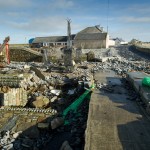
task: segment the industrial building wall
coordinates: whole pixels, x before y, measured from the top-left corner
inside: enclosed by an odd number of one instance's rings
[[[106,48],[109,48],[109,35],[107,33],[106,40]]]
[[[89,49],[94,49],[107,48],[107,41],[105,40],[76,40],[74,41],[74,45],[76,48]]]
[[[109,40],[108,42],[109,48],[111,46],[115,46],[115,41],[113,40]]]

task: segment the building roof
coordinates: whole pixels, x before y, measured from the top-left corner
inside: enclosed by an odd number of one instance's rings
[[[89,33],[81,34],[82,33],[78,34],[77,34],[75,38],[75,40],[105,40],[107,36],[107,33],[91,33],[87,34]]]
[[[76,37],[75,35],[75,40],[106,40],[107,34],[108,33],[101,31],[103,30],[98,27],[100,26],[95,26],[91,27],[88,27],[81,31],[77,33]]]
[[[85,34],[86,33],[102,33],[103,32],[102,29],[99,28],[99,26],[95,26],[91,27],[88,27],[78,33],[78,34],[80,33],[84,34],[83,33]]]
[[[67,42],[67,36],[51,36],[47,37],[37,37],[34,39],[32,43],[43,43],[46,42],[44,43],[55,42]],[[72,37],[72,39],[74,39],[75,35],[71,35]]]
[[[126,42],[121,38],[117,38],[119,37],[113,39],[113,40],[121,42]]]

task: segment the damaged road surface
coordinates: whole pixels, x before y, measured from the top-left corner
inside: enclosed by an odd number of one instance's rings
[[[137,105],[136,101],[128,99],[129,95],[127,95],[133,90],[129,89],[129,85],[125,85],[121,78],[118,78],[112,70],[108,70],[102,72],[102,71],[95,73],[95,78],[98,82],[102,83],[105,88],[98,89],[93,92],[91,98],[89,109],[88,119],[86,132],[85,145],[85,150],[99,150],[103,149],[114,150],[146,150],[150,149],[150,123],[148,119],[142,114],[140,109]]]

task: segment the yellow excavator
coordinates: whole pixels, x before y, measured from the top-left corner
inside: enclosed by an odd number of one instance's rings
[[[10,36],[6,37],[2,44],[1,46],[0,44],[0,67],[4,67],[6,62],[8,65],[10,62],[9,50],[9,46],[8,42],[10,41],[10,37],[8,37]],[[6,47],[6,51],[3,51],[5,47]]]

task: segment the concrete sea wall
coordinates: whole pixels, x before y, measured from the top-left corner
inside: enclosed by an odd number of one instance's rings
[[[132,46],[134,47],[134,48],[139,51],[145,53],[150,54],[150,45],[144,45],[140,44],[136,44]]]

